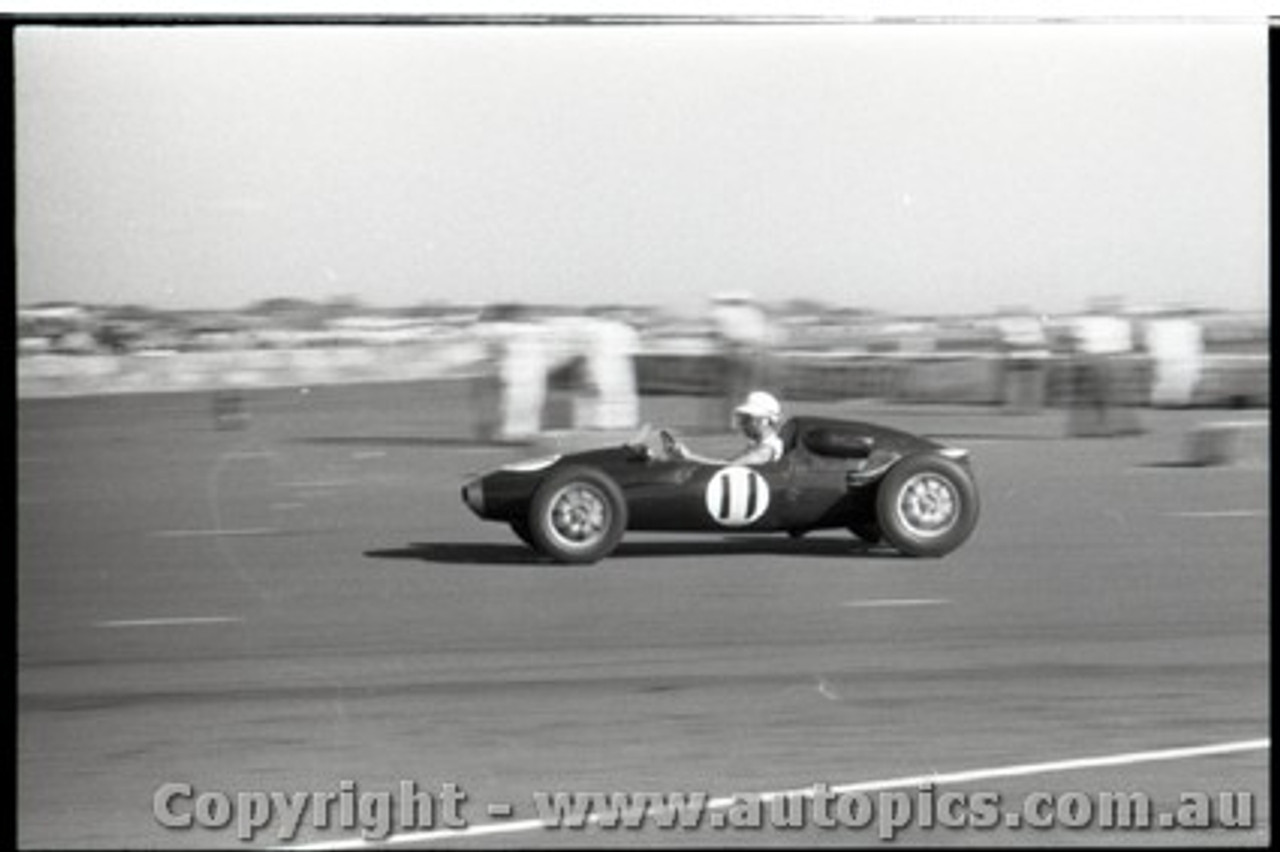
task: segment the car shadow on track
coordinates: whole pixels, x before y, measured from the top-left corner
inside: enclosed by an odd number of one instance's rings
[[[674,558],[772,555],[805,558],[908,558],[891,548],[850,539],[846,540],[828,538],[804,540],[744,537],[702,541],[669,540],[622,542],[609,558]],[[365,557],[379,559],[403,559],[448,564],[498,565],[551,565],[554,561],[519,543],[503,544],[472,542],[414,542],[403,547],[365,551]]]

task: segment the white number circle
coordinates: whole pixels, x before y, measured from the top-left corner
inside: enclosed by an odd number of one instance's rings
[[[736,466],[721,469],[712,476],[706,487],[705,502],[708,513],[718,523],[724,526],[735,527],[747,526],[761,518],[767,510],[770,500],[770,490],[767,482],[761,474],[751,468]]]

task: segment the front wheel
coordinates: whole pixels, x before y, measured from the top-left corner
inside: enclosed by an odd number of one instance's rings
[[[942,456],[923,454],[904,458],[886,474],[880,485],[877,500],[878,527],[885,540],[906,555],[925,557],[943,556],[960,546],[974,530],[979,512],[979,501],[976,487],[970,474],[964,467]]]
[[[591,468],[568,468],[547,479],[536,491],[531,506],[528,525],[532,542],[539,551],[562,563],[594,563],[614,551],[627,526],[627,507],[621,491],[615,482],[605,474]]]

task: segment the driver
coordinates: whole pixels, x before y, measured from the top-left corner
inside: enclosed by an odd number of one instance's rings
[[[784,451],[783,442],[779,433],[782,420],[782,411],[778,400],[771,394],[761,391],[753,391],[733,412],[735,425],[748,439],[748,446],[735,457],[725,460],[702,456],[689,451],[685,445],[666,432],[662,435],[666,451],[673,458],[712,464],[760,465],[781,459]]]

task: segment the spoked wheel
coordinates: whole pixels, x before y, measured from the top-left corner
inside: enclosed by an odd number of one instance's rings
[[[625,531],[627,522],[627,508],[621,491],[613,480],[598,471],[587,468],[569,468],[550,478],[540,486],[533,499],[529,521],[529,531],[534,547],[552,558],[565,563],[589,563],[597,561],[613,551]]]
[[[968,471],[950,459],[933,455],[920,455],[904,459],[892,468],[881,483],[877,499],[879,526],[885,540],[907,555],[932,557],[942,556],[958,547],[968,538],[976,524],[979,508],[977,490]]]

